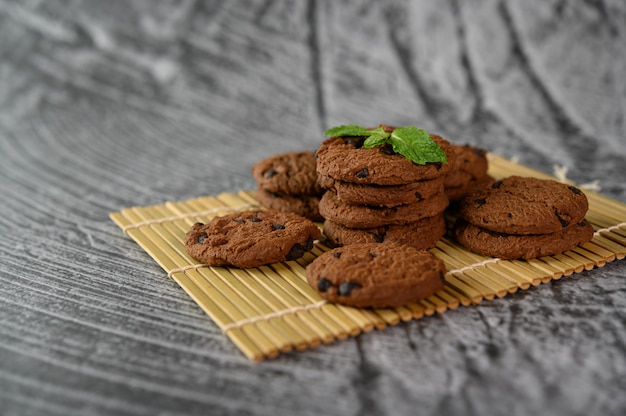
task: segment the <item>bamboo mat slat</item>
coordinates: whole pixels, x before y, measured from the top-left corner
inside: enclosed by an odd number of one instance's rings
[[[159,205],[129,208],[110,214],[110,218],[131,238],[145,250],[190,296],[249,359],[258,361],[294,350],[300,351],[399,323],[498,298],[548,282],[598,267],[626,258],[626,205],[597,193],[586,191],[590,207],[586,218],[594,226],[595,236],[590,242],[565,253],[526,261],[489,258],[471,252],[445,236],[431,252],[444,261],[448,270],[444,289],[416,303],[397,308],[381,309],[361,309],[324,302],[306,282],[305,266],[330,248],[321,241],[300,259],[246,270],[228,267],[210,267],[196,261],[184,251],[183,240],[186,232],[194,222],[207,222],[214,217],[232,212],[260,208],[253,191],[245,191],[226,193]],[[554,178],[546,174],[489,153],[489,173],[496,178],[513,175]]]

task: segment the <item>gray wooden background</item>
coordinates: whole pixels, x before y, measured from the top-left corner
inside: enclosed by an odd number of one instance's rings
[[[569,178],[580,184],[598,180],[604,194],[626,203],[626,3],[622,0],[556,1],[455,0],[437,1],[12,1],[0,0],[0,415],[357,415],[380,414],[403,415],[623,415],[626,411],[626,263],[620,262],[497,300],[377,331],[335,344],[257,364],[248,361],[161,268],[107,218],[110,211],[255,187],[249,167],[262,157],[289,150],[315,149],[325,128],[342,123],[416,125],[438,133],[452,141],[472,143],[548,173],[555,164],[569,167]]]

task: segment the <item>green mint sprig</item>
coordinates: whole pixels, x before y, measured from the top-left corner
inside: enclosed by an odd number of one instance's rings
[[[411,126],[400,127],[395,129],[391,132],[386,132],[382,126],[372,129],[356,125],[343,125],[329,129],[324,132],[324,136],[345,137],[367,137],[362,146],[366,148],[371,148],[382,145],[386,143],[390,144],[395,152],[404,156],[408,159],[417,164],[435,163],[438,162],[447,163],[447,158],[445,153],[441,147],[435,143],[430,135],[427,131]]]

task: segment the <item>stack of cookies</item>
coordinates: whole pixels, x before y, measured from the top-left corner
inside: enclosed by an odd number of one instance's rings
[[[431,135],[432,139],[446,153],[447,163],[435,163],[417,164],[397,153],[387,144],[370,148],[362,147],[366,137],[331,137],[323,142],[317,152],[317,170],[320,186],[328,190],[321,199],[319,206],[320,214],[325,218],[324,233],[331,244],[341,246],[358,243],[371,243],[394,242],[422,249],[432,248],[447,230],[443,213],[449,203],[444,188],[445,175],[454,167],[455,154],[451,144],[439,136]],[[387,131],[394,131],[391,127],[381,126]]]
[[[515,176],[512,176],[495,182],[489,187],[469,193],[459,203],[459,217],[454,226],[454,233],[458,242],[471,250],[480,254],[507,259],[531,259],[537,257],[557,254],[574,248],[590,240],[593,236],[593,228],[584,218],[588,209],[588,200],[580,189],[557,181]]]
[[[260,204],[266,208],[277,211],[294,213],[314,221],[322,221],[318,207],[323,190],[318,184],[316,170],[316,163],[314,152],[310,151],[291,152],[274,155],[258,162],[252,167],[252,174],[259,187],[256,193],[256,197]]]
[[[453,169],[445,176],[444,187],[451,204],[455,204],[460,200],[468,193],[472,191],[488,185],[494,182],[493,178],[487,174],[488,166],[488,161],[486,155],[486,151],[478,147],[465,144],[453,144],[454,151],[456,155],[456,159]]]

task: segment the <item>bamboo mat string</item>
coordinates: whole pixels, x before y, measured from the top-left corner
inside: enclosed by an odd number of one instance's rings
[[[490,258],[480,262],[465,266],[461,268],[448,271],[446,274],[461,273],[467,271],[476,269],[477,267],[486,266],[487,264],[499,262],[502,259],[496,258]]]
[[[600,229],[594,232],[594,236],[598,236],[601,235],[602,232],[610,232],[614,230],[621,229],[624,227],[626,227],[626,222],[621,222],[623,223],[618,224],[608,227]]]
[[[188,270],[196,270],[196,269],[209,267],[209,266],[203,263],[199,263],[201,264],[197,264],[189,265],[173,269],[168,272],[168,277],[172,278],[172,276],[176,273],[184,272]]]
[[[232,329],[239,328],[244,325],[249,324],[255,323],[261,321],[284,316],[285,315],[316,308],[320,308],[328,303],[324,300],[322,300],[312,304],[295,306],[279,311],[244,319],[225,325],[222,329],[223,332],[226,333]]]

